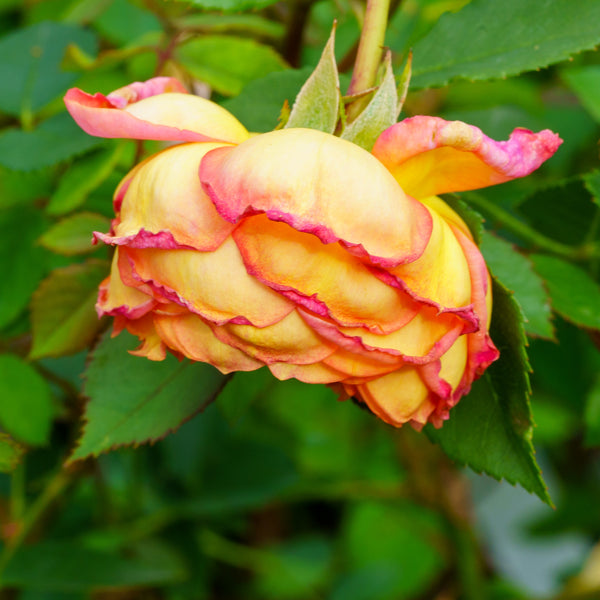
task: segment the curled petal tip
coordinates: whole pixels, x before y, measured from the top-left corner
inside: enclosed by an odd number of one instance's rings
[[[488,137],[478,128],[459,121],[447,121],[437,117],[417,116],[405,120],[385,130],[378,139],[372,152],[390,171],[396,178],[405,192],[419,199],[443,193],[471,190],[497,184],[528,175],[554,154],[562,142],[559,136],[548,130],[537,133],[521,128],[515,129],[508,140],[497,142]]]

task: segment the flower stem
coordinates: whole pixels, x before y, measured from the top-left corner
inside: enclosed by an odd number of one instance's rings
[[[600,248],[596,243],[588,242],[578,246],[572,246],[558,242],[540,233],[502,208],[478,194],[470,193],[466,198],[470,204],[482,211],[484,215],[499,223],[505,228],[537,248],[567,259],[575,261],[584,261],[600,257]]]
[[[376,82],[376,77],[381,61],[387,23],[390,0],[367,0],[366,12],[355,64],[351,81],[348,91],[348,95],[358,94],[374,86]],[[347,109],[348,122],[357,117],[369,101],[369,97],[365,96],[358,99],[350,104]]]

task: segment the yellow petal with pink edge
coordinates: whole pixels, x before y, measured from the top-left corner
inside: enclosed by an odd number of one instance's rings
[[[356,387],[360,397],[376,415],[386,422],[397,427],[409,422],[426,423],[429,416],[434,409],[434,405],[430,397],[431,393],[423,381],[416,367],[406,366],[406,367],[363,384]]]
[[[209,320],[219,324],[232,321],[236,323],[253,325],[263,327],[277,323],[294,309],[293,303],[247,274],[236,244],[229,238],[214,252],[200,252],[193,250],[183,250],[139,249],[122,246],[121,251],[129,258],[133,277],[151,288],[156,299],[162,298],[183,306]]]
[[[341,381],[346,378],[346,375],[322,363],[323,362],[306,365],[297,365],[281,362],[283,363],[275,363],[268,365],[269,370],[277,379],[284,380],[294,378],[306,383],[327,384]]]
[[[166,347],[155,328],[153,315],[150,313],[139,319],[133,320],[128,320],[125,325],[126,329],[132,334],[138,337],[142,343],[139,347],[129,353],[136,356],[146,357],[150,360],[157,361],[163,361],[166,357]]]
[[[300,231],[314,234],[324,243],[340,242],[350,252],[386,268],[414,260],[424,251],[431,231],[431,219],[427,210],[419,203],[405,195],[389,172],[371,155],[360,147],[339,138],[314,130],[293,128],[268,133],[254,137],[236,147],[216,149],[206,155],[201,163],[200,179],[220,214],[229,222],[236,222],[244,215],[263,212],[273,221],[283,221]]]
[[[284,362],[298,364],[311,364],[319,361],[331,355],[336,349],[336,345],[321,338],[298,315],[297,311],[293,311],[276,324],[267,327],[259,328],[249,325],[228,324],[214,328],[214,335],[228,345],[238,348],[247,354],[267,364],[278,362]]]
[[[235,226],[222,218],[202,188],[198,176],[198,166],[204,154],[220,145],[212,143],[193,143],[172,147],[156,155],[136,168],[131,178],[124,181],[117,192],[119,203],[119,218],[112,235],[94,234],[108,244],[126,245],[130,247],[171,249],[184,246],[204,251],[216,249],[229,235]],[[127,186],[124,195],[121,188]]]
[[[323,319],[304,310],[300,311],[301,317],[323,337],[337,344],[340,348],[360,355],[377,357],[384,361],[384,355],[402,358],[406,363],[423,364],[440,357],[465,330],[465,323],[451,313],[443,313],[438,315],[436,309],[429,307],[424,307],[408,324],[391,333],[380,335],[361,327],[352,328],[338,326],[330,321]]]
[[[423,201],[430,211],[433,222],[432,234],[424,253],[415,262],[393,268],[386,272],[374,271],[374,274],[388,283],[407,291],[417,299],[435,307],[440,311],[462,308],[467,310],[453,311],[469,321],[474,321],[471,309],[466,309],[471,306],[471,287],[470,270],[467,258],[450,225],[456,223],[467,236],[468,230],[460,218],[439,198],[429,198]]]
[[[350,326],[361,325],[374,331],[387,332],[396,330],[404,325],[416,314],[420,307],[409,295],[378,280],[360,260],[349,254],[338,244],[324,244],[315,236],[297,231],[285,223],[271,221],[264,215],[258,215],[244,220],[232,234],[237,244],[249,273],[272,288],[291,298],[300,305],[324,317],[330,318],[341,324]]]
[[[548,130],[535,133],[525,129],[515,129],[507,141],[497,142],[488,137],[478,128],[459,121],[449,122],[437,117],[415,116],[396,124],[384,131],[377,140],[372,152],[391,172],[407,194],[419,199],[444,193],[476,189],[504,182],[530,174],[555,153],[562,141],[557,135]]]
[[[102,137],[178,141],[219,141],[239,143],[249,137],[248,132],[235,117],[218,105],[208,100],[187,93],[183,85],[174,78],[160,77],[143,82],[137,82],[105,96],[101,94],[90,95],[76,88],[69,89],[64,99],[70,114],[82,129],[91,135]]]
[[[342,373],[351,379],[360,378],[370,378],[389,373],[398,369],[404,364],[403,360],[399,357],[387,355],[375,352],[366,354],[358,354],[339,348],[336,352],[322,360],[324,364]]]
[[[254,359],[238,349],[224,343],[217,338],[209,325],[196,315],[190,313],[176,316],[156,315],[154,319],[156,330],[165,344],[171,349],[193,360],[212,364],[223,373],[229,373],[235,371],[251,371],[262,367],[263,363]]]
[[[157,303],[152,297],[137,288],[128,286],[123,283],[118,266],[118,252],[114,253],[110,276],[103,281],[100,285],[96,309],[99,316],[106,314],[115,316],[121,315],[129,319],[137,319],[144,315],[155,307]]]

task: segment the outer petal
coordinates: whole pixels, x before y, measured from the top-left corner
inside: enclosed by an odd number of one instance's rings
[[[403,292],[387,285],[374,277],[368,267],[349,254],[338,244],[323,245],[316,236],[300,232],[285,224],[271,221],[262,214],[244,220],[233,234],[249,273],[270,287],[279,291],[311,311],[333,319],[343,325],[365,327],[381,333],[396,330],[409,322],[420,309],[420,305]]]
[[[385,267],[415,260],[423,252],[431,231],[431,216],[422,205],[404,194],[398,185],[381,164],[360,147],[334,136],[310,129],[286,129],[257,136],[234,148],[221,148],[208,153],[201,162],[200,179],[220,214],[229,222],[236,222],[244,215],[264,212],[272,220],[285,222],[299,231],[315,234],[323,243],[340,242],[352,253]]]
[[[156,155],[136,168],[130,177],[126,177],[118,189],[115,200],[120,206],[119,218],[112,235],[94,234],[106,243],[136,247],[175,248],[183,246],[205,251],[216,249],[229,235],[235,226],[222,218],[202,189],[197,172],[200,161],[207,152],[220,145],[212,143],[195,143],[175,146]]]
[[[233,371],[248,371],[255,370],[261,367],[263,363],[252,358],[243,352],[220,341],[213,333],[211,327],[199,317],[190,313],[176,316],[155,315],[154,322],[158,334],[165,344],[171,349],[193,360],[210,363],[223,373],[229,373]]]
[[[557,135],[548,130],[536,133],[520,128],[514,130],[508,141],[497,142],[484,135],[479,128],[457,121],[450,122],[436,117],[416,116],[396,124],[384,131],[377,140],[372,152],[392,173],[406,193],[418,199],[443,193],[475,189],[492,185],[528,175],[555,153],[562,141]]]
[[[230,113],[211,101],[189,94],[180,82],[173,78],[159,77],[142,83],[137,82],[105,96],[98,93],[92,96],[76,88],[69,89],[64,99],[67,108],[80,127],[89,134],[100,137],[163,140],[170,141],[221,141],[238,143],[248,138],[248,132]]]
[[[142,356],[154,361],[163,361],[166,357],[166,347],[161,338],[155,329],[153,315],[150,313],[139,319],[126,321],[125,326],[128,331],[139,338],[142,343],[138,348],[129,353],[138,356]]]
[[[347,376],[333,368],[322,363],[318,363],[306,365],[296,365],[288,363],[274,363],[267,366],[276,378],[283,380],[294,378],[306,383],[328,384],[339,382],[345,379]]]
[[[215,252],[201,252],[190,250],[135,249],[122,246],[121,251],[128,258],[133,270],[132,277],[152,289],[155,298],[167,300],[181,305],[207,319],[219,324],[232,321],[237,323],[250,324],[262,327],[274,324],[294,310],[294,304],[247,274],[236,246],[232,239],[228,238]]]

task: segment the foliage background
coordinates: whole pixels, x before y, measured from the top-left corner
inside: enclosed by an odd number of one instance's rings
[[[432,114],[476,124],[495,139],[505,139],[514,127],[552,128],[565,140],[557,155],[534,176],[460,198],[486,218],[480,244],[492,271],[515,295],[502,295],[508,311],[523,311],[532,373],[533,442],[555,509],[541,502],[547,496],[531,454],[525,353],[519,327],[495,325],[507,342],[499,396],[483,380],[455,411],[447,427],[427,435],[388,427],[350,403],[338,404],[328,388],[274,380],[262,371],[225,380],[210,367],[171,360],[156,365],[126,354],[137,342],[125,333],[111,341],[93,309],[97,286],[108,271],[108,249],[90,245],[90,231],[109,227],[112,190],[137,159],[159,145],[94,139],[79,131],[66,113],[61,99],[68,86],[103,92],[158,74],[176,75],[235,114],[254,132],[275,128],[284,100],[291,102],[317,62],[334,19],[338,19],[336,55],[341,72],[350,73],[364,7],[358,0],[190,0],[173,3],[161,0],[0,0],[0,464],[0,598],[25,600],[192,599],[550,599],[600,597],[600,284],[600,173],[597,169],[600,114],[600,4],[594,0],[407,0],[392,2],[387,39],[399,74],[410,48],[414,49],[413,78],[403,115]],[[178,431],[151,445],[107,451],[163,437],[171,428]],[[467,470],[462,463],[518,486]],[[479,228],[477,215],[470,214],[470,225]]]

